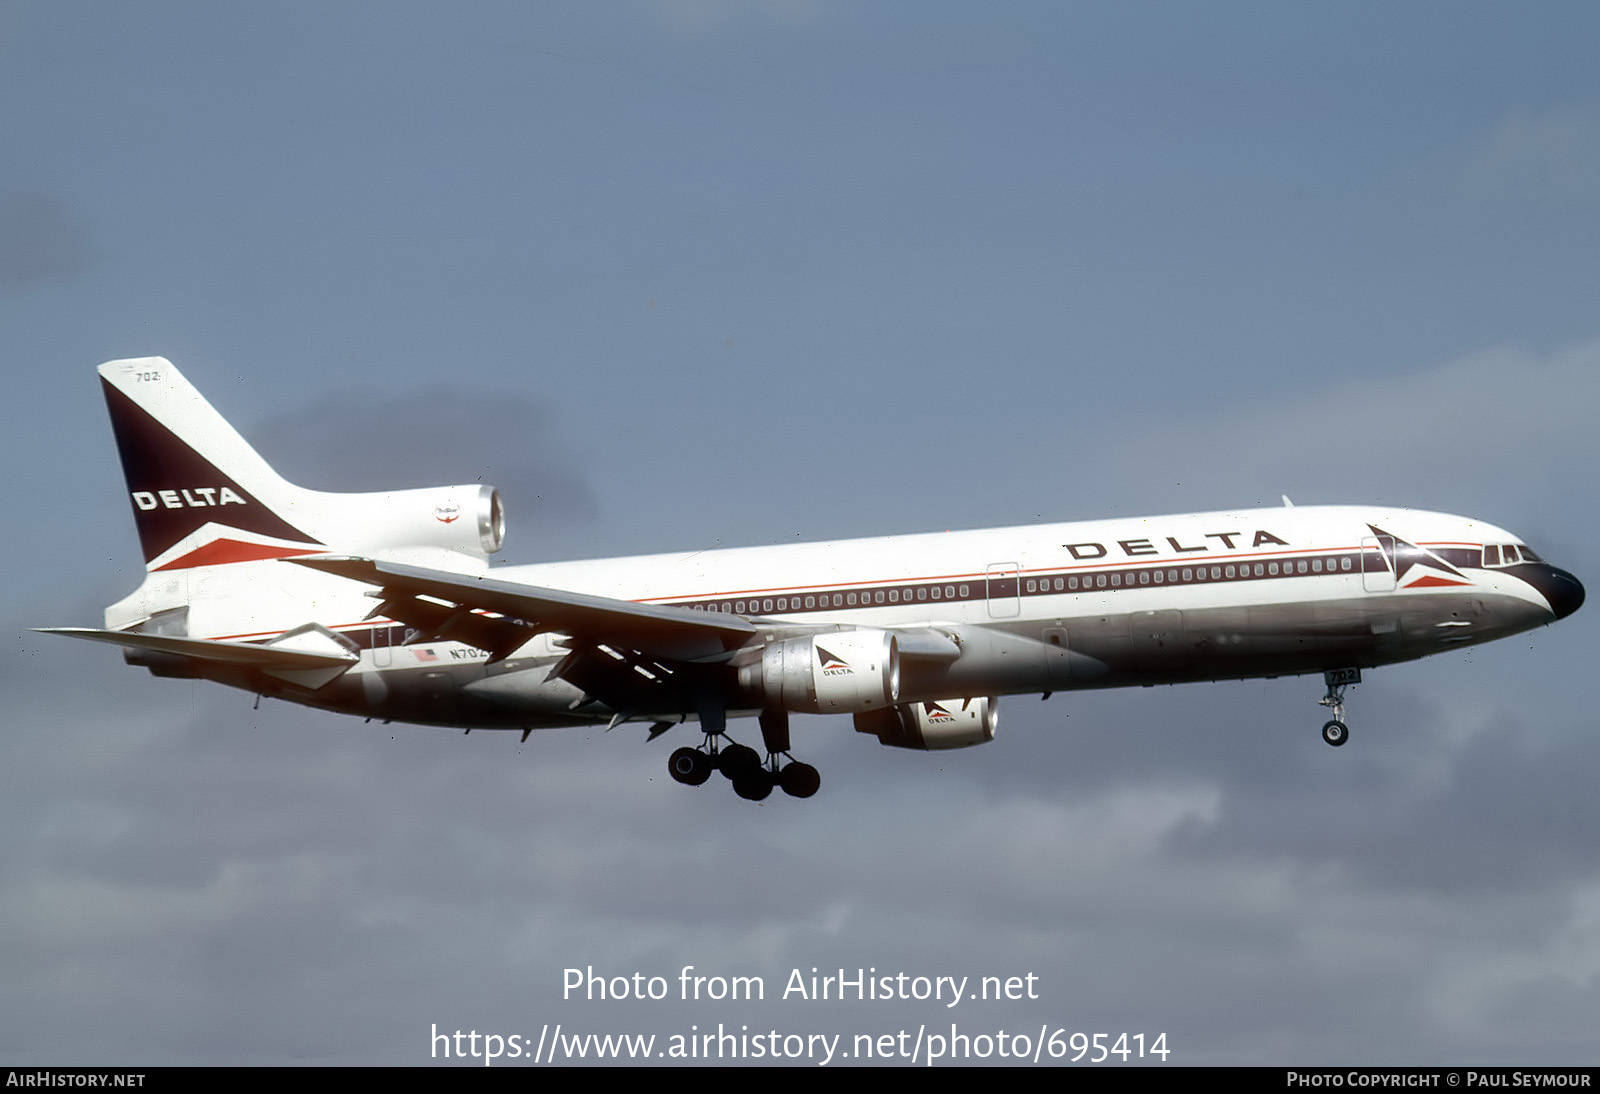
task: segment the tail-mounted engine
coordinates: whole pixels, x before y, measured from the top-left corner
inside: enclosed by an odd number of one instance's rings
[[[504,536],[504,512],[498,489],[480,484],[366,494],[316,495],[337,500],[315,518],[323,542],[339,550],[404,559],[408,552],[446,551],[486,560],[501,547]]]
[[[762,651],[761,660],[739,668],[739,685],[763,707],[810,713],[847,713],[883,710],[893,705],[899,698],[900,658],[896,636],[881,630],[867,629],[829,633],[769,643]]]
[[[972,746],[993,740],[997,721],[997,702],[992,696],[904,704],[890,709],[857,713],[854,720],[856,731],[876,735],[882,745],[919,750],[945,750]]]

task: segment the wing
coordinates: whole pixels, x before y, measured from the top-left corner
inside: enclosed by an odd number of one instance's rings
[[[744,617],[647,604],[362,558],[319,556],[285,560],[380,587],[381,604],[371,614],[401,621],[419,632],[410,642],[459,641],[489,651],[491,662],[504,659],[538,633],[553,632],[566,635],[583,645],[606,646],[679,662],[715,662],[724,660],[755,634],[756,626]]]
[[[370,615],[399,621],[414,629],[409,645],[440,640],[465,643],[488,651],[490,663],[509,657],[539,633],[558,633],[566,653],[549,671],[581,691],[574,712],[597,702],[620,718],[633,712],[698,711],[704,721],[707,703],[726,702],[729,664],[759,662],[773,631],[789,632],[781,641],[796,641],[793,625],[761,626],[743,616],[634,602],[362,558],[324,555],[283,560],[379,587],[380,604]],[[959,657],[962,649],[949,633],[929,627],[891,629],[902,657],[948,663]],[[806,634],[835,628],[804,628]]]

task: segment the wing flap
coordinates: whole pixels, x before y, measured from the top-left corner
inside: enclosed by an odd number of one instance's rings
[[[538,633],[537,629],[519,621],[503,617],[480,614],[459,606],[440,604],[433,600],[414,596],[396,595],[384,600],[367,618],[390,618],[416,631],[405,644],[415,645],[438,641],[458,642],[488,651],[490,664],[505,659]]]

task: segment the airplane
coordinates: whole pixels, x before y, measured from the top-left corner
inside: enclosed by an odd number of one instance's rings
[[[993,740],[999,695],[1322,673],[1328,745],[1347,743],[1343,694],[1366,670],[1516,634],[1572,615],[1584,601],[1584,586],[1504,529],[1466,517],[1379,506],[1298,506],[1108,520],[490,568],[506,528],[499,490],[478,484],[369,493],[324,493],[284,481],[165,358],[112,360],[99,369],[147,571],[140,587],[105,610],[105,627],[40,629],[122,647],[126,661],[160,677],[203,678],[261,695],[391,723],[521,731],[587,724],[649,723],[649,740],[684,722],[697,722],[701,742],[672,751],[667,768],[677,782],[699,786],[720,770],[741,798],[762,801],[776,788],[801,799],[818,792],[820,773],[791,754],[790,713],[851,714],[856,729],[891,747],[941,751]],[[755,715],[766,755],[727,737],[729,717]]]

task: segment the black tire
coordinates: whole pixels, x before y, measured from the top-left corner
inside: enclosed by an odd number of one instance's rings
[[[712,770],[711,757],[699,749],[688,747],[683,747],[676,750],[669,759],[669,772],[676,781],[688,785],[702,785],[709,777]]]
[[[761,760],[759,754],[751,747],[735,743],[722,749],[718,754],[717,759],[720,770],[731,780],[737,780],[743,773],[761,769]]]
[[[800,762],[792,762],[784,766],[779,776],[779,784],[788,795],[798,798],[808,798],[814,795],[820,787],[820,775],[816,768],[811,765]]]
[[[770,795],[774,787],[774,779],[770,772],[757,766],[753,769],[733,776],[733,789],[739,797],[753,801],[762,801]]]
[[[1349,729],[1342,721],[1330,720],[1322,728],[1322,736],[1325,742],[1331,746],[1338,747],[1342,746],[1349,740]]]

